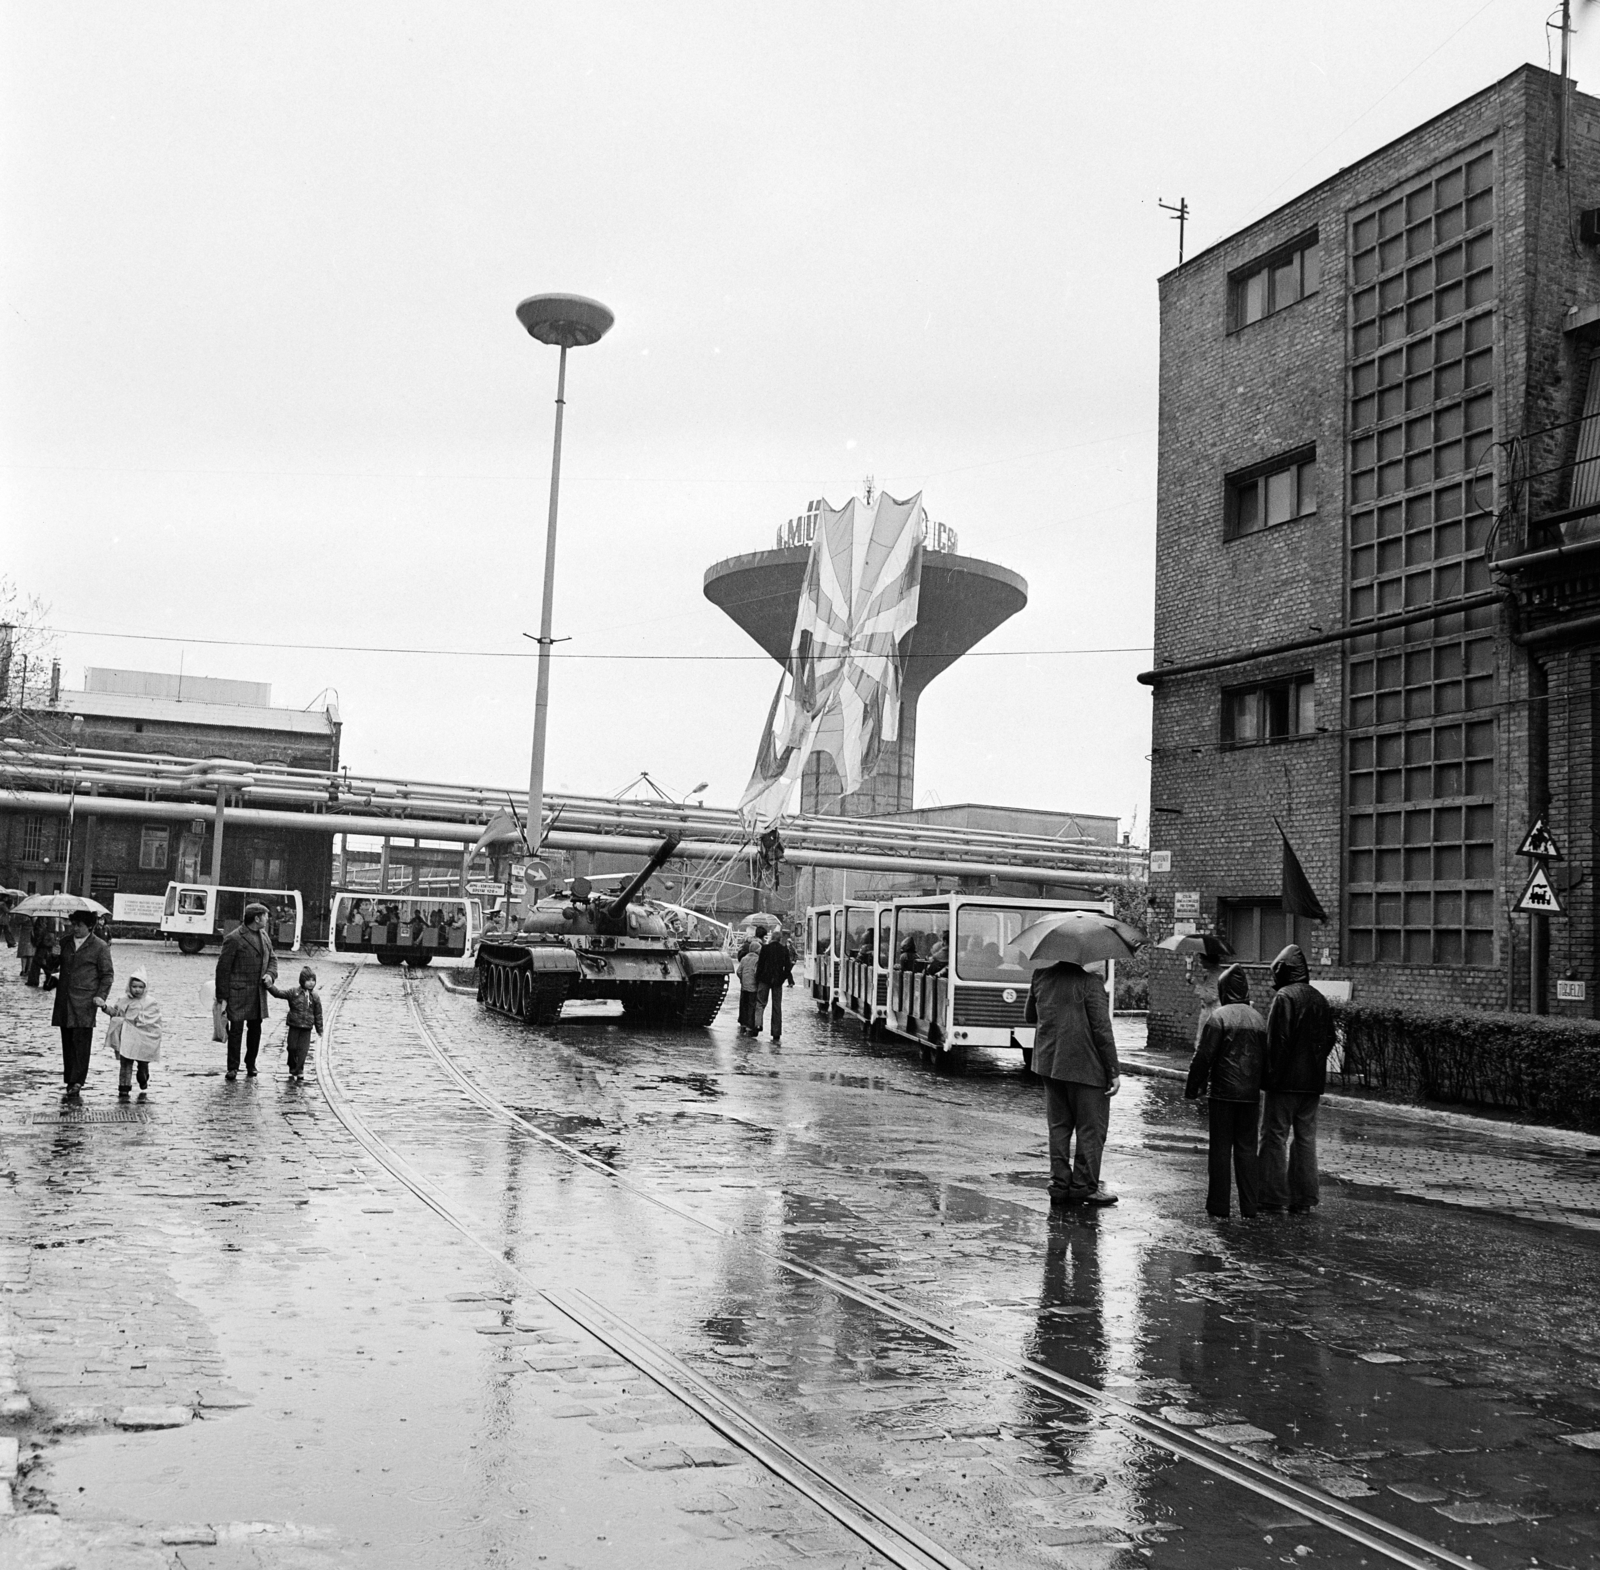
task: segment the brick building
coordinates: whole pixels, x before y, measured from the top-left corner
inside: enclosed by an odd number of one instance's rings
[[[337,708],[302,710],[272,707],[270,685],[90,668],[82,691],[55,690],[44,705],[10,712],[4,734],[58,749],[224,759],[323,770],[338,769],[341,724]],[[192,819],[95,814],[93,796],[82,796],[73,812],[70,848],[65,816],[10,808],[0,796],[0,883],[32,892],[88,893],[110,907],[115,893],[162,894],[170,881],[212,882],[213,815],[198,805]],[[224,829],[221,884],[301,890],[308,933],[319,933],[325,924],[332,878],[332,839],[325,833],[237,826]]]
[[[1171,871],[1151,877],[1158,923],[1191,918],[1230,937],[1265,999],[1265,961],[1290,936],[1307,950],[1316,978],[1348,980],[1358,1000],[1592,1014],[1595,1006],[1595,649],[1600,640],[1600,471],[1600,375],[1589,372],[1600,318],[1600,234],[1581,215],[1600,204],[1600,100],[1569,91],[1564,118],[1560,78],[1526,66],[1190,260],[1162,279],[1156,619],[1152,769],[1152,850],[1171,852]],[[1555,869],[1565,915],[1534,919],[1514,911],[1530,866],[1517,847],[1541,809],[1568,858]],[[1152,978],[1152,1041],[1189,1040],[1197,1009],[1180,963],[1163,954]],[[1280,822],[1328,914],[1324,923],[1282,914]]]

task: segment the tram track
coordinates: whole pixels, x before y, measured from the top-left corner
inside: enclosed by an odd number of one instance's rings
[[[1243,1454],[1200,1437],[1134,1405],[1037,1362],[999,1351],[961,1328],[898,1303],[864,1282],[798,1259],[734,1227],[705,1216],[680,1200],[633,1180],[607,1162],[535,1124],[486,1090],[461,1067],[422,1015],[415,978],[408,972],[402,979],[407,1009],[425,1047],[458,1092],[490,1116],[601,1176],[630,1195],[749,1250],[791,1276],[811,1282],[937,1344],[1092,1417],[1119,1425],[1134,1437],[1270,1503],[1292,1511],[1408,1570],[1482,1570],[1474,1561]]]
[[[385,1170],[526,1292],[537,1297],[609,1349],[900,1570],[970,1570],[963,1560],[805,1453],[630,1322],[583,1291],[540,1286],[479,1231],[439,1187],[404,1158],[364,1120],[339,1077],[336,1049],[338,1015],[361,973],[353,966],[331,993],[322,1043],[313,1063],[319,1087],[339,1123]],[[438,1057],[437,1044],[416,1010],[410,975],[404,979],[407,1001],[426,1044]]]

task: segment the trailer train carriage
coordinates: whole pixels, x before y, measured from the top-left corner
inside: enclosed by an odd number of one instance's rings
[[[874,1035],[895,1034],[918,1042],[924,1061],[959,1072],[970,1046],[1020,1049],[1025,1066],[1031,1067],[1034,1029],[1023,1022],[1031,974],[1015,946],[1019,932],[1045,915],[1071,910],[1113,911],[1112,901],[1085,899],[1021,899],[959,894],[911,897],[880,903],[850,902],[809,908],[806,919],[806,972],[818,1011],[851,1015]],[[1109,963],[1088,967],[1105,974],[1108,991],[1114,991],[1114,967]]]

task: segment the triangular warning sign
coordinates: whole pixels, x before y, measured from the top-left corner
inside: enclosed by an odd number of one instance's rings
[[[1518,849],[1517,854],[1539,859],[1557,861],[1564,860],[1563,855],[1541,816],[1534,824]]]
[[[1542,862],[1537,862],[1516,906],[1516,911],[1545,915],[1557,915],[1562,913],[1562,907]]]

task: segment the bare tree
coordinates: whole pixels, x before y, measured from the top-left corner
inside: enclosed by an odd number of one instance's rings
[[[57,653],[58,641],[48,624],[49,608],[37,595],[27,593],[8,576],[0,576],[0,711],[40,706],[48,699],[51,677],[51,664]]]

